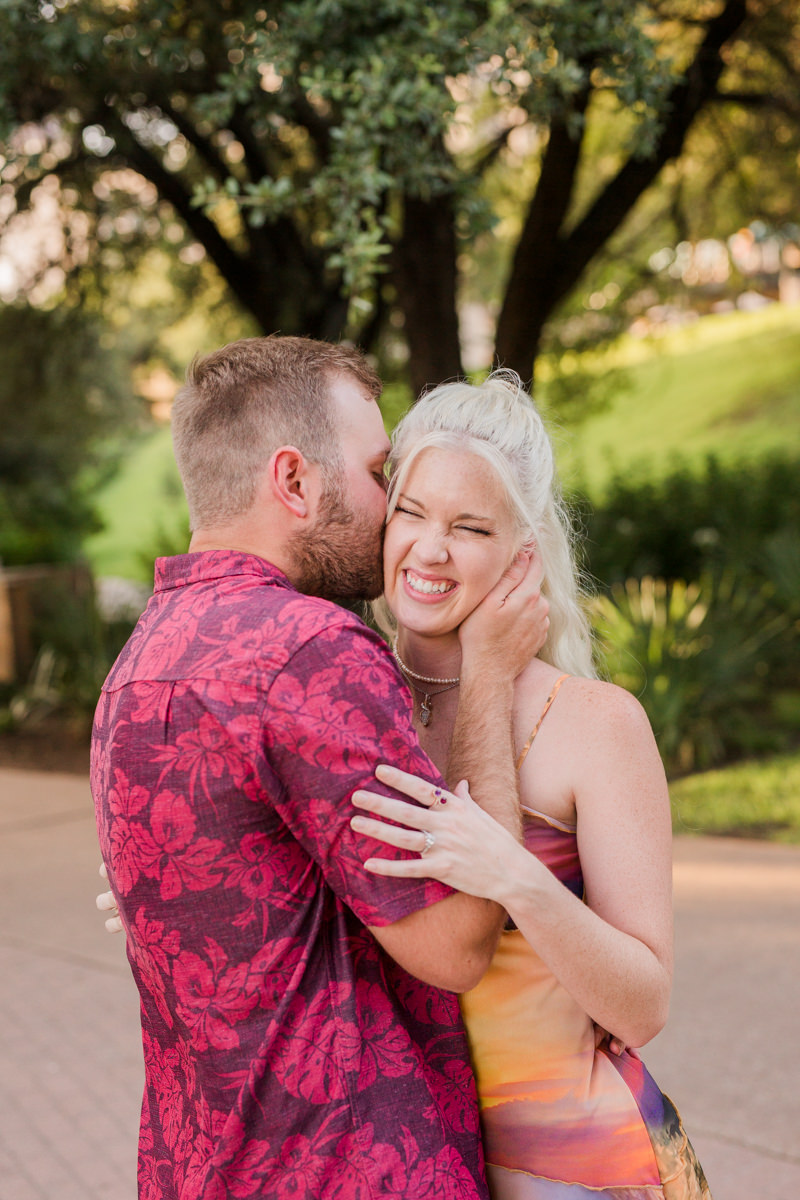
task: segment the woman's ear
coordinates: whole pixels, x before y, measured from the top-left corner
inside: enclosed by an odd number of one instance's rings
[[[316,495],[314,486],[316,473],[314,467],[296,447],[290,445],[278,448],[271,457],[267,467],[265,482],[273,498],[298,519],[305,519],[310,515],[314,506]]]
[[[537,553],[537,544],[535,535],[532,533],[527,536],[517,545],[512,554],[509,566],[513,563],[521,553],[529,558],[534,557]]]

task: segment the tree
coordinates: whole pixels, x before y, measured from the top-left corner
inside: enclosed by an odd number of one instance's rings
[[[599,257],[651,195],[667,164],[683,162],[688,141],[701,124],[721,163],[729,149],[708,114],[750,149],[780,128],[787,163],[797,147],[798,77],[797,0],[661,0],[633,5],[623,0],[437,0],[383,0],[284,0],[268,5],[258,0],[127,0],[6,0],[0,11],[0,135],[4,144],[6,186],[24,207],[46,177],[57,177],[68,205],[90,216],[92,237],[100,237],[111,204],[135,219],[145,180],[159,221],[180,219],[189,243],[199,244],[259,328],[336,339],[346,334],[371,347],[389,319],[404,328],[414,389],[462,372],[457,302],[477,243],[493,225],[490,179],[500,168],[517,198],[514,244],[496,237],[507,258],[497,300],[495,358],[528,378],[555,316]],[[728,179],[738,165],[729,158],[721,173]]]
[[[103,344],[98,322],[74,309],[50,311],[23,306],[8,306],[0,310],[0,342],[3,346],[3,368],[0,379],[0,562],[5,566],[72,561],[79,555],[83,537],[99,528],[92,498],[97,485],[113,464],[115,439],[132,426],[136,409],[124,386],[115,352]]]

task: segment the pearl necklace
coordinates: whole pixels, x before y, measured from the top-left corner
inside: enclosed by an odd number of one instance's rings
[[[404,663],[397,649],[397,641],[396,638],[392,648],[393,655],[401,671],[407,679],[412,689],[421,697],[420,710],[420,721],[426,728],[432,719],[432,702],[433,698],[458,686],[460,682],[460,677],[448,678],[429,677],[416,673]],[[444,685],[434,692],[418,687],[413,681],[413,679],[425,684],[435,684]]]

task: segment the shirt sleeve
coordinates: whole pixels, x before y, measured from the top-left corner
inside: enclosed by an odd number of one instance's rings
[[[434,785],[446,786],[435,766],[421,748],[411,719],[410,695],[382,639],[351,617],[312,636],[297,650],[270,688],[264,717],[266,756],[280,786],[270,788],[278,814],[320,869],[331,888],[365,925],[386,926],[451,894],[452,889],[432,880],[402,880],[370,875],[362,864],[372,854],[403,859],[413,855],[355,833],[349,824],[354,812],[350,796],[360,787],[390,795],[394,793],[375,779],[375,766],[385,762],[430,780]]]

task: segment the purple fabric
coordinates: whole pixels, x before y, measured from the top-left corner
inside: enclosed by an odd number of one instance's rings
[[[126,929],[129,959],[140,993],[146,1077],[140,1136],[139,1195],[144,1200],[219,1200],[224,1197],[321,1198],[426,1197],[465,1200],[486,1196],[475,1091],[457,998],[414,979],[386,956],[364,925],[383,926],[442,899],[449,891],[435,882],[373,878],[360,866],[371,845],[350,830],[350,795],[359,785],[375,787],[374,768],[382,760],[441,781],[416,741],[405,691],[384,643],[354,616],[327,602],[300,595],[280,571],[257,557],[225,551],[186,555],[157,562],[155,595],[106,681],[95,718],[91,776],[102,851]]]

